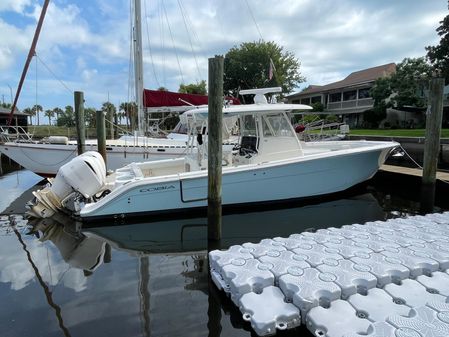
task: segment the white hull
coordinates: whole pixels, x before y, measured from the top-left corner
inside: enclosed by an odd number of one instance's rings
[[[333,193],[345,190],[372,177],[383,163],[389,152],[398,144],[393,142],[373,143],[365,142],[365,146],[356,146],[345,150],[341,145],[339,150],[324,154],[319,153],[313,154],[315,145],[310,147],[311,154],[294,158],[263,163],[223,168],[222,185],[222,202],[223,206],[240,205],[310,197]],[[103,218],[121,218],[146,214],[179,211],[207,206],[207,170],[197,172],[188,172],[138,180],[134,180],[115,189],[107,196],[95,203],[88,204],[80,211],[80,216],[86,219]],[[356,142],[345,142],[349,145]]]
[[[56,175],[60,167],[70,161],[77,156],[77,146],[75,142],[72,142],[67,145],[54,144],[24,143],[7,142],[0,145],[0,152],[13,160],[23,167],[37,174],[44,176],[52,176]],[[107,142],[107,169],[114,170],[133,162],[165,159],[181,157],[185,155],[187,149],[186,142],[181,140],[162,139],[155,142],[135,144],[131,141],[127,141],[127,145],[122,143],[124,142],[119,140]],[[96,151],[97,147],[95,142],[87,142],[86,147],[86,151]]]

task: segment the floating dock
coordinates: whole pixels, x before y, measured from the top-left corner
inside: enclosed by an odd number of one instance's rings
[[[323,337],[354,337],[359,336],[382,337],[449,337],[449,289],[449,212],[356,224],[291,235],[287,238],[265,239],[258,243],[247,243],[233,246],[223,251],[216,250],[209,253],[209,259],[212,279],[217,287],[227,293],[240,310],[244,320],[250,322],[253,329],[260,336],[273,335],[279,330],[293,329],[304,323],[312,334]]]

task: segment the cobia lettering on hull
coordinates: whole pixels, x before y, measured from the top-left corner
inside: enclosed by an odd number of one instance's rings
[[[169,185],[167,186],[150,187],[148,188],[141,189],[138,191],[142,193],[149,192],[161,191],[166,190],[173,189],[176,187],[172,185]]]

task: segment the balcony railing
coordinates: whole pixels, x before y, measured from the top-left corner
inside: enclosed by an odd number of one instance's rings
[[[327,110],[346,109],[360,107],[372,107],[374,102],[375,101],[371,98],[363,98],[365,99],[361,99],[348,101],[332,102],[327,104]]]

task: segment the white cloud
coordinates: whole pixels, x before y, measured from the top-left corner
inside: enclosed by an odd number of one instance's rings
[[[0,3],[0,12],[5,11],[12,11],[20,13],[23,13],[25,8],[31,4],[31,0],[2,0]]]
[[[373,2],[363,2],[351,0],[337,1],[288,0],[259,2],[255,0],[248,0],[249,8],[244,1],[233,2],[232,7],[226,0],[208,0],[199,6],[197,0],[167,0],[163,2],[144,0],[141,11],[148,14],[142,21],[145,80],[146,87],[155,88],[161,85],[177,91],[183,77],[186,84],[207,78],[207,58],[219,54],[225,54],[230,48],[243,42],[260,40],[259,30],[264,40],[276,42],[286,50],[294,53],[301,63],[301,71],[310,84],[322,84],[341,79],[353,71],[390,62],[399,62],[405,57],[425,56],[424,46],[439,43],[435,29],[447,12],[446,3],[398,0],[393,2],[385,0]],[[118,100],[126,100],[128,95],[129,22],[128,13],[130,3],[119,0],[104,0],[90,1],[84,0],[71,5],[61,1],[51,1],[38,45],[38,52],[41,57],[61,79],[77,88],[90,90],[84,94],[98,105],[106,99],[107,92]],[[27,11],[24,18],[33,18],[33,22],[27,25],[11,24],[0,11],[0,30],[6,33],[0,44],[0,79],[17,78],[31,40],[41,8],[34,2],[22,0],[14,7],[22,12]],[[44,98],[50,106],[72,104],[72,97],[62,95],[57,97],[62,103],[51,102],[55,97]],[[40,70],[50,88],[60,85],[47,70]],[[0,9],[13,6],[13,1],[8,0],[0,5]],[[24,93],[24,97],[32,98],[33,94]],[[151,55],[147,40],[151,42]],[[169,21],[170,31],[165,14],[165,10]],[[178,64],[178,58],[182,71],[182,77]],[[39,87],[44,91],[43,82]],[[182,13],[178,3],[182,4]]]

